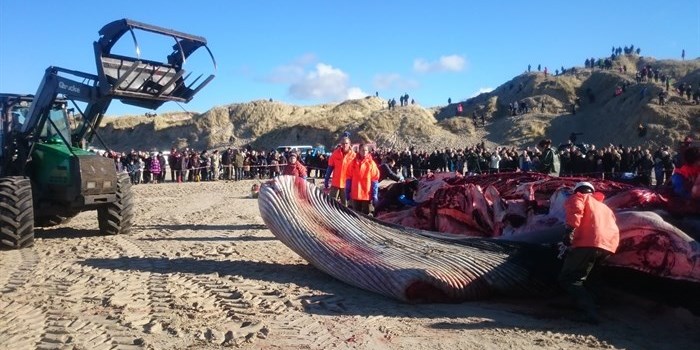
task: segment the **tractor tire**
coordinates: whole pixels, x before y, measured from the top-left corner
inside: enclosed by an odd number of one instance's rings
[[[37,227],[50,227],[69,223],[73,217],[74,217],[79,213],[77,213],[67,216],[57,215],[37,217],[36,216],[34,226]]]
[[[100,232],[107,235],[129,234],[131,230],[134,210],[133,203],[133,196],[131,190],[131,183],[128,174],[124,173],[118,174],[117,193],[116,191],[117,198],[116,202],[108,204],[98,209],[98,220]]]
[[[0,246],[16,249],[34,246],[34,213],[31,181],[23,177],[4,177],[0,179]]]

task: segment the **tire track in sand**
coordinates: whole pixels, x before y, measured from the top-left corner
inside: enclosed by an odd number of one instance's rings
[[[159,255],[157,251],[144,241],[124,236],[114,236],[125,249],[128,256],[146,258],[145,262],[137,262],[137,265],[132,266],[149,272],[146,284],[146,294],[142,295],[142,288],[140,283],[128,283],[126,291],[133,294],[132,300],[145,302],[145,306],[148,310],[148,314],[141,318],[138,317],[125,320],[126,322],[137,325],[143,325],[143,330],[147,333],[158,333],[163,331],[167,331],[172,334],[176,333],[175,329],[170,328],[171,318],[170,306],[173,302],[173,298],[168,288],[168,278],[171,268],[169,261]],[[150,262],[153,258],[161,258],[154,261]],[[161,273],[152,271],[163,271]]]
[[[58,277],[52,277],[47,280],[44,290],[48,297],[47,307],[42,311],[45,315],[44,322],[44,331],[41,335],[40,339],[37,343],[36,348],[41,349],[53,349],[65,347],[76,342],[83,343],[86,339],[76,337],[74,332],[70,329],[70,325],[78,319],[75,316],[71,315],[75,301],[70,299],[69,294],[69,290],[71,283],[64,278]],[[91,334],[91,338],[87,339],[87,344],[92,348],[99,349],[110,348],[112,339],[102,330],[88,323],[79,328],[82,329],[88,327],[87,331]]]
[[[242,324],[243,328],[226,331],[226,336],[236,345],[255,342],[256,338],[265,339],[270,338],[270,344],[274,344],[276,339],[284,339],[286,345],[296,348],[327,349],[343,340],[334,335],[331,328],[323,324],[322,317],[307,314],[295,299],[283,291],[256,281],[249,280],[239,276],[233,276],[226,278],[222,278],[215,275],[198,275],[186,278],[189,282],[206,290],[216,298],[229,318],[236,320]]]
[[[12,300],[4,300],[0,299],[0,344],[10,349],[30,349],[35,348],[41,337],[44,326],[45,318],[42,310],[28,303],[24,303]]]
[[[179,296],[188,305],[193,305],[195,310],[191,309],[186,312],[192,315],[196,314],[198,319],[207,319],[206,323],[197,325],[199,329],[193,330],[199,339],[221,345],[239,345],[252,342],[256,337],[265,337],[270,329],[259,319],[259,310],[256,306],[258,302],[250,293],[237,288],[215,275],[192,275],[187,273],[181,274],[173,279],[180,291]]]
[[[136,345],[139,341],[125,333],[125,329],[116,322],[106,319],[99,324],[84,320],[84,316],[81,312],[81,297],[87,294],[85,282],[93,278],[80,271],[74,271],[74,262],[64,262],[50,266],[45,266],[54,260],[39,259],[38,254],[30,249],[24,249],[17,254],[8,256],[17,261],[17,269],[11,273],[0,294],[0,343],[16,349],[50,349],[69,348],[102,349],[131,349],[141,347]],[[27,291],[26,295],[18,295],[22,291]],[[41,271],[40,276],[32,272]],[[31,288],[25,286],[31,281]]]
[[[3,266],[6,262],[11,266],[15,265],[13,273],[6,274],[4,271],[2,276],[7,276],[7,279],[0,286],[0,295],[7,295],[17,291],[25,285],[30,279],[33,274],[40,259],[38,255],[32,248],[24,248],[26,249],[6,251],[2,252]],[[11,268],[7,270],[5,271],[10,271]]]
[[[5,344],[16,349],[34,348],[44,330],[44,315],[41,309],[27,302],[18,301],[27,298],[21,293],[24,287],[33,277],[40,259],[32,247],[23,249],[3,251],[0,273],[2,277],[0,281],[0,344]]]
[[[70,264],[64,263],[46,269],[48,277],[43,289],[48,297],[47,305],[44,309],[44,331],[36,347],[40,349],[52,349],[69,347],[74,348],[97,349],[133,349],[142,348],[143,340],[129,334],[129,329],[119,324],[119,320],[110,316],[86,317],[85,306],[82,300],[89,300],[89,288],[87,284],[95,277],[89,275],[88,269],[77,270],[74,263]]]
[[[310,345],[313,349],[322,349],[341,346],[346,347],[375,348],[378,341],[387,340],[391,337],[390,331],[384,326],[387,319],[383,316],[352,316],[342,328],[327,321],[327,316],[340,316],[357,313],[353,304],[371,305],[373,301],[353,298],[349,299],[332,294],[314,295],[298,296],[297,300],[301,300],[301,306],[293,312],[280,313],[274,320],[276,337],[280,337],[297,346],[301,347]]]

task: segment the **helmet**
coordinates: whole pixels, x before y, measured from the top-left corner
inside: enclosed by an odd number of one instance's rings
[[[586,187],[590,188],[590,189],[592,192],[596,190],[595,189],[593,185],[591,183],[587,182],[577,182],[574,188],[574,192],[580,192]]]

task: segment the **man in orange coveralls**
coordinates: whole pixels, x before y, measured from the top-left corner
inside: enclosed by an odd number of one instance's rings
[[[619,244],[619,231],[613,211],[595,195],[593,185],[587,182],[580,182],[575,185],[574,192],[565,204],[566,218],[566,230],[563,240],[564,245],[572,247],[565,257],[562,269],[559,275],[559,283],[569,294],[573,296],[584,313],[578,320],[594,324],[600,323],[593,299],[584,284],[589,274],[595,265],[615,252]]]
[[[378,184],[380,173],[377,165],[370,154],[368,145],[362,144],[359,148],[358,153],[348,170],[345,189],[346,197],[352,200],[353,209],[366,215],[370,214],[370,201],[376,207],[378,200]]]
[[[347,176],[348,168],[352,163],[356,155],[351,146],[350,138],[345,136],[340,139],[340,144],[332,153],[328,161],[328,167],[325,175],[324,184],[324,189],[330,189],[330,196],[334,199],[339,200],[342,205],[347,206],[347,201],[345,187]]]

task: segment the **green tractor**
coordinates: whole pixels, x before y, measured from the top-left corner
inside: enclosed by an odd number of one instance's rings
[[[216,69],[216,64],[204,38],[127,19],[110,22],[99,31],[100,37],[94,43],[97,71],[97,75],[55,67],[48,68],[35,95],[0,94],[0,247],[21,248],[33,246],[34,228],[50,226],[63,223],[81,212],[96,210],[100,233],[109,235],[130,233],[134,212],[129,175],[125,173],[118,173],[114,160],[82,149],[95,137],[102,141],[96,130],[112,100],[117,99],[123,103],[155,110],[167,101],[188,102],[214,78],[213,74],[200,81],[203,75],[186,74],[183,66],[187,58],[200,48],[206,49]],[[172,51],[163,62],[141,58],[135,32],[142,32],[174,39]],[[137,57],[130,57],[112,52],[115,45],[128,32],[136,48]],[[68,112],[77,110],[76,119]]]

